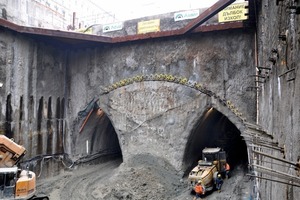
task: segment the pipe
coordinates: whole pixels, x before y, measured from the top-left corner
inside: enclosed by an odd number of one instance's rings
[[[75,22],[76,16],[76,12],[73,12],[72,26],[72,30],[75,30]]]
[[[265,153],[254,150],[253,151],[253,152],[261,155],[267,157],[280,161],[294,166],[297,168],[299,168],[299,165],[297,163],[289,161],[284,159],[278,158],[277,157],[266,154]]]
[[[288,70],[278,76],[280,77],[290,72],[295,70],[295,68]]]
[[[260,148],[271,149],[280,151],[281,153],[285,153],[284,152],[283,148],[277,147],[272,146],[264,144],[251,144],[248,146],[257,147],[255,148]]]
[[[251,77],[266,78],[266,76],[255,74],[257,75],[248,75]]]
[[[289,185],[297,187],[300,187],[300,185],[298,185],[286,182],[282,181],[280,181],[272,179],[259,176],[248,174],[245,175],[257,178],[271,181],[280,183]]]
[[[249,141],[249,140],[253,142],[253,140],[255,140],[261,142],[272,144],[272,142],[270,141],[265,140],[268,138],[259,136],[256,134],[257,135],[253,134],[252,134],[249,132],[245,132],[245,134],[242,134],[240,135],[246,138],[251,138],[247,140]]]
[[[271,70],[271,68],[269,67],[256,67],[259,69]]]
[[[253,164],[253,165],[255,168],[255,170],[260,172],[263,173],[278,177],[278,178],[285,179],[291,181],[295,181],[299,183],[300,183],[300,179],[298,177],[285,173],[275,170],[270,168],[264,167],[260,165]]]
[[[259,135],[263,137],[273,139],[273,136],[268,134],[268,133],[261,131],[255,130],[251,129],[253,130],[246,130],[245,133],[256,136]]]
[[[89,118],[94,109],[91,109],[88,115],[85,119],[79,131],[79,133],[81,133]]]

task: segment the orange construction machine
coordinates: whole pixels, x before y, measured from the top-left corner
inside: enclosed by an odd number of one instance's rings
[[[208,191],[212,191],[215,187],[215,181],[217,177],[217,175],[222,173],[225,170],[224,167],[226,163],[226,153],[221,148],[217,147],[215,148],[207,148],[203,149],[202,154],[202,159],[198,161],[198,165],[194,167],[190,173],[189,172],[188,180],[190,184],[190,185],[193,189],[195,185],[200,179],[204,187],[206,192]]]
[[[26,153],[26,149],[22,146],[17,144],[12,140],[3,135],[0,135],[0,199],[21,200],[46,200],[50,199],[46,196],[36,196],[36,177],[34,172],[27,170],[22,170],[16,166],[20,160]]]

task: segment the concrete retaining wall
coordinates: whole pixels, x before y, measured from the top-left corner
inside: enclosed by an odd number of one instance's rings
[[[79,134],[78,112],[83,109],[90,100],[100,96],[100,104],[110,119],[118,135],[121,148],[125,160],[133,154],[140,153],[149,153],[166,159],[180,170],[182,165],[178,160],[182,160],[183,154],[188,137],[196,119],[201,117],[203,111],[207,106],[207,96],[184,86],[168,83],[148,83],[132,84],[114,91],[107,96],[101,97],[104,88],[121,80],[139,75],[166,74],[185,78],[189,81],[193,81],[201,84],[221,99],[230,100],[248,121],[255,121],[256,113],[256,93],[248,87],[253,85],[253,77],[249,76],[255,74],[254,61],[253,34],[251,30],[233,30],[220,32],[190,35],[185,37],[165,38],[112,45],[101,45],[91,48],[81,48],[59,45],[53,40],[43,40],[35,39],[7,31],[1,33],[1,43],[4,50],[1,56],[1,70],[6,73],[0,76],[5,86],[1,91],[1,121],[13,137],[20,138],[16,140],[27,147],[32,157],[36,154],[55,153],[63,151],[72,155],[81,154],[86,145],[85,141],[78,142]],[[232,111],[224,109],[224,115],[231,119]],[[129,137],[123,135],[133,129],[134,130]],[[145,141],[142,149],[136,146]],[[24,109],[21,119],[20,108]],[[162,116],[153,121],[154,116]],[[128,123],[129,119],[134,121]]]
[[[300,74],[298,61],[300,53],[299,48],[299,41],[300,36],[299,31],[299,14],[295,14],[296,10],[290,9],[290,6],[294,1],[280,1],[276,6],[276,2],[263,0],[259,8],[260,10],[258,32],[259,66],[271,68],[268,70],[262,70],[261,74],[267,74],[269,76],[264,84],[260,84],[259,97],[258,96],[259,107],[258,122],[267,130],[274,135],[275,141],[279,142],[279,146],[285,148],[285,153],[283,154],[277,151],[267,151],[268,154],[277,156],[295,162],[300,158],[299,133],[300,119],[300,85],[299,78]],[[300,194],[299,187],[292,187],[285,184],[262,180],[260,186],[262,199],[297,199]],[[279,162],[273,160],[265,159],[266,162],[261,162],[267,167],[271,167],[276,170],[295,175],[296,171],[289,165],[283,165]],[[284,179],[277,179],[273,176],[265,176],[275,180],[284,181]],[[294,4],[299,6],[299,2]]]

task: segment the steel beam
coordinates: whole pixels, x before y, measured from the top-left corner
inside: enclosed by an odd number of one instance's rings
[[[67,40],[78,41],[87,41],[105,43],[115,43],[133,41],[147,39],[164,37],[177,36],[183,35],[187,33],[194,32],[205,32],[210,31],[231,29],[244,28],[245,26],[243,21],[235,22],[215,24],[204,26],[200,26],[223,9],[235,1],[236,0],[219,0],[213,5],[202,13],[196,18],[189,23],[184,27],[180,29],[174,30],[164,31],[142,34],[130,35],[118,37],[109,37],[94,35],[78,33],[76,32],[47,29],[32,27],[21,26],[0,18],[0,26],[7,28],[20,33],[53,37],[63,39],[68,44]]]
[[[209,8],[207,9],[203,12],[196,18],[186,25],[183,29],[183,34],[193,31],[196,28],[202,24],[215,15],[226,7],[234,2],[236,0],[220,0],[217,2]]]

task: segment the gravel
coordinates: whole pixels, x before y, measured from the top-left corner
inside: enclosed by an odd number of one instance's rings
[[[89,165],[81,165],[71,170],[67,170],[60,175],[42,180],[38,180],[37,185],[37,193],[49,195],[50,200],[63,200],[67,199],[78,200],[121,200],[166,200],[170,199],[175,200],[193,199],[194,195],[188,186],[186,177],[181,177],[170,164],[161,159],[146,155],[139,155],[134,157],[127,163],[122,163],[121,159],[112,160],[104,163]],[[232,178],[224,180],[222,191],[219,193],[216,191],[205,196],[205,199],[236,200],[249,199],[251,188],[251,180],[245,174],[242,168],[236,168],[232,173]]]

